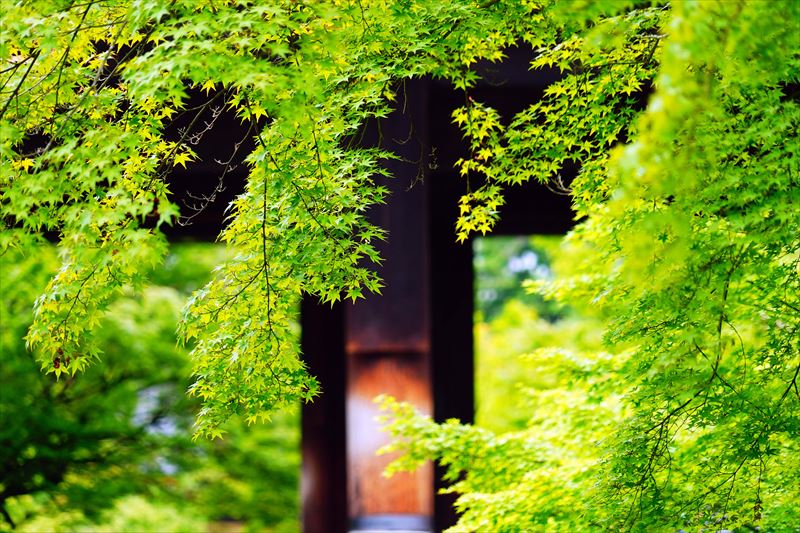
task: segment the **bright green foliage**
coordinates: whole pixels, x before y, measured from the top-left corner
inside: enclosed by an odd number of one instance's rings
[[[578,177],[569,185],[580,223],[568,237],[557,278],[530,283],[531,290],[591,312],[606,322],[605,342],[616,355],[567,356],[561,351],[533,353],[534,368],[555,366],[570,376],[554,389],[560,400],[551,404],[541,392],[535,394],[526,432],[496,434],[451,423],[439,426],[391,402],[393,432],[407,438],[394,446],[409,452],[396,466],[403,468],[433,457],[450,466],[452,480],[463,470],[468,476],[454,485],[464,514],[457,530],[689,530],[761,527],[771,531],[793,531],[800,522],[798,375],[800,368],[800,189],[797,84],[800,79],[800,6],[795,2],[678,2],[668,8],[640,9],[580,27],[580,14],[571,17],[575,29],[542,49],[534,64],[559,66],[565,77],[548,89],[546,97],[502,127],[494,111],[474,103],[456,114],[472,144],[473,157],[460,163],[463,173],[482,172],[489,180],[464,204],[460,238],[491,226],[502,198],[501,186],[531,179],[550,180],[567,158],[581,163]],[[655,91],[642,111],[633,94],[652,82]]]
[[[187,115],[196,123],[203,112],[223,106],[236,112],[258,145],[247,159],[250,170],[246,191],[232,205],[229,222],[220,237],[232,251],[211,282],[189,301],[181,326],[182,338],[192,342],[195,382],[191,390],[205,402],[198,420],[198,434],[218,436],[220,424],[235,412],[252,421],[267,418],[274,408],[313,398],[319,387],[299,360],[287,326],[303,291],[330,302],[380,290],[380,281],[365,265],[378,259],[374,244],[384,233],[366,221],[365,209],[383,198],[384,190],[372,184],[371,176],[383,172],[377,161],[391,154],[356,147],[365,119],[385,116],[401,80],[425,74],[446,77],[465,89],[477,78],[468,68],[480,58],[501,59],[503,48],[513,43],[539,10],[537,4],[516,3],[339,1],[215,2],[148,0],[79,3],[47,1],[20,4],[7,0],[0,3],[0,52],[3,79],[0,91],[0,156],[2,248],[31,246],[45,232],[59,233],[64,265],[37,303],[37,317],[27,336],[45,371],[74,374],[98,356],[90,335],[113,296],[126,286],[139,284],[141,272],[164,255],[164,240],[158,228],[174,221],[178,211],[164,180],[173,166],[190,166],[197,156],[191,148],[202,128],[187,128],[176,142],[163,135],[176,116]],[[198,109],[186,107],[190,88],[204,93],[208,99]]]
[[[96,521],[89,520],[81,511],[66,511],[60,508],[50,499],[32,496],[16,499],[11,506],[11,513],[21,522],[14,530],[26,533],[37,533],[45,531],[52,533],[92,533],[126,531],[160,531],[174,533],[193,533],[207,529],[207,524],[203,519],[196,517],[198,513],[169,504],[151,502],[140,496],[130,496],[119,499],[114,507],[108,509],[100,515]]]
[[[388,400],[384,404],[391,412],[389,429],[401,438],[386,449],[405,451],[404,456],[390,467],[390,472],[412,468],[435,456],[450,468],[451,491],[462,494],[456,503],[462,514],[456,531],[583,531],[599,527],[586,519],[587,496],[596,480],[592,468],[603,456],[599,445],[622,420],[623,409],[616,365],[630,355],[626,353],[609,354],[602,347],[602,320],[586,313],[563,308],[557,317],[542,318],[536,310],[540,307],[549,311],[548,306],[511,297],[491,320],[476,322],[477,352],[476,386],[477,400],[476,427],[464,426],[454,420],[440,426],[414,413],[411,407]],[[533,238],[531,243],[539,250],[546,249],[557,274],[562,273],[562,255],[553,251],[553,239]],[[483,252],[509,247],[504,238],[479,239]]]

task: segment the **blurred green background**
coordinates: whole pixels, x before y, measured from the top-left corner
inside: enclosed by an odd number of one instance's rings
[[[577,354],[603,352],[601,320],[585,310],[561,306],[525,289],[525,282],[549,279],[569,257],[561,251],[562,236],[477,237],[473,243],[475,275],[476,425],[498,432],[521,431],[529,428],[538,411],[547,411],[533,404],[541,402],[542,397],[561,398],[571,386],[573,378],[563,360]]]
[[[0,257],[0,348],[3,357],[0,372],[0,531],[217,531],[221,532],[254,531],[289,533],[299,530],[298,490],[300,462],[298,412],[277,415],[270,424],[249,425],[233,420],[223,440],[191,442],[191,427],[198,404],[185,394],[190,381],[188,350],[177,345],[175,331],[181,307],[191,292],[207,281],[213,267],[223,259],[224,248],[213,244],[175,244],[163,267],[151,275],[152,284],[141,291],[123,295],[114,302],[96,336],[104,354],[101,362],[73,379],[42,374],[22,341],[31,320],[32,304],[59,265],[55,248],[41,248],[35,255],[23,256],[9,252]]]
[[[175,331],[181,307],[190,294],[209,278],[212,268],[224,259],[224,248],[213,244],[174,244],[163,267],[151,275],[152,284],[141,291],[124,295],[114,302],[96,336],[104,352],[103,361],[73,379],[42,374],[22,341],[31,319],[31,305],[59,264],[55,248],[43,248],[30,257],[8,253],[0,258],[1,317],[0,464],[1,531],[203,531],[220,532],[259,531],[286,533],[299,531],[298,489],[300,465],[298,412],[277,415],[271,423],[249,426],[234,419],[222,440],[191,442],[191,426],[198,403],[185,395],[191,378],[187,349],[177,346]],[[601,329],[589,318],[525,292],[522,281],[551,277],[560,237],[488,237],[474,241],[477,363],[477,424],[495,431],[523,430],[531,423],[530,392],[561,388],[562,382],[554,370],[529,354],[545,346],[560,345],[580,351],[599,348]]]

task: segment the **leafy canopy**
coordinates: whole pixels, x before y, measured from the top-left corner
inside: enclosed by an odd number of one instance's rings
[[[531,286],[546,296],[592,309],[607,319],[607,341],[617,355],[604,368],[615,376],[605,394],[622,396],[619,421],[602,441],[602,462],[570,474],[564,489],[587,492],[567,518],[544,506],[534,513],[537,450],[525,440],[502,438],[454,424],[432,427],[400,408],[397,430],[438,445],[410,447],[411,462],[427,457],[457,458],[458,443],[495,451],[479,456],[488,463],[453,461],[453,479],[460,470],[475,471],[462,488],[463,527],[509,530],[584,526],[666,528],[720,519],[727,526],[767,523],[778,530],[797,516],[789,504],[797,493],[798,378],[800,258],[798,254],[798,20],[798,2],[684,1],[649,7],[632,2],[436,1],[193,2],[176,0],[17,3],[2,0],[0,20],[0,162],[2,230],[0,248],[30,249],[48,233],[58,233],[63,265],[36,303],[36,317],[27,337],[45,371],[76,373],[98,356],[90,334],[109,302],[123,287],[141,284],[143,267],[159,262],[166,248],[160,228],[179,216],[164,177],[175,165],[190,166],[197,157],[191,146],[203,129],[187,128],[177,140],[164,132],[183,113],[199,125],[201,113],[225,106],[241,117],[257,147],[246,157],[250,176],[220,236],[232,253],[186,307],[179,331],[193,348],[194,393],[203,399],[198,434],[214,435],[233,412],[255,422],[281,406],[316,395],[318,386],[301,365],[288,321],[303,291],[332,302],[380,289],[380,281],[364,264],[378,259],[373,243],[384,235],[364,218],[367,206],[383,201],[385,192],[371,182],[387,152],[357,147],[363,122],[387,114],[400,80],[425,75],[444,77],[467,93],[476,80],[475,62],[501,59],[505,48],[524,41],[538,52],[532,67],[556,66],[563,75],[538,102],[511,118],[470,99],[452,117],[463,129],[472,154],[458,164],[464,176],[483,175],[483,184],[462,197],[457,239],[492,230],[506,187],[532,180],[552,181],[566,163],[579,164],[579,175],[568,185],[580,223],[568,240],[569,267],[555,281]],[[187,107],[190,89],[207,95],[199,110]],[[519,482],[513,495],[503,491],[513,479]]]
[[[26,337],[46,372],[75,374],[100,356],[91,336],[109,302],[126,286],[141,286],[144,271],[162,260],[167,245],[160,229],[180,216],[165,178],[173,167],[190,165],[198,156],[192,148],[205,131],[201,126],[224,107],[236,113],[257,145],[247,157],[249,172],[246,189],[235,201],[219,238],[231,248],[231,259],[220,265],[213,279],[189,301],[179,328],[184,341],[192,343],[195,381],[190,391],[204,400],[197,427],[199,434],[218,435],[220,423],[236,412],[251,421],[267,418],[274,409],[312,398],[319,391],[316,381],[306,373],[288,328],[301,293],[315,294],[328,303],[380,289],[379,279],[364,264],[379,260],[374,246],[384,233],[365,219],[365,209],[383,200],[385,190],[372,184],[373,175],[384,173],[377,160],[391,154],[358,147],[359,130],[366,120],[387,114],[400,80],[427,74],[448,78],[465,88],[475,81],[469,66],[481,58],[499,59],[521,32],[532,31],[530,14],[540,11],[536,5],[417,2],[268,2],[118,1],[77,3],[52,1],[18,3],[7,0],[0,3],[0,53],[3,79],[0,94],[0,153],[2,229],[0,248],[32,249],[47,234],[57,234],[64,264],[36,303],[36,317]],[[164,133],[174,121],[188,115],[191,125],[175,140]],[[187,107],[191,90],[207,95],[203,104]]]

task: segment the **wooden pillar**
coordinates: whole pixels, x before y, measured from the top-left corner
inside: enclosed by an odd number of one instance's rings
[[[373,398],[382,393],[413,403],[422,413],[433,414],[431,324],[429,190],[420,171],[426,169],[428,117],[428,81],[418,80],[407,83],[405,113],[399,110],[366,133],[367,144],[380,144],[403,158],[385,162],[393,177],[380,180],[391,192],[387,204],[374,207],[369,214],[373,222],[388,231],[388,239],[379,246],[384,263],[378,268],[384,283],[381,295],[370,295],[354,304],[340,304],[328,309],[307,298],[302,304],[302,347],[309,371],[320,379],[323,395],[303,408],[303,471],[301,485],[303,508],[303,529],[305,533],[334,533],[363,530],[397,530],[432,531],[434,527],[434,485],[432,465],[388,479],[381,474],[392,457],[376,455],[376,451],[390,440],[381,430],[375,418],[379,413]]]
[[[393,177],[381,181],[392,192],[387,204],[373,208],[370,215],[374,223],[388,231],[388,240],[381,244],[380,251],[384,261],[379,270],[385,285],[381,295],[373,295],[345,307],[346,355],[348,363],[346,412],[347,422],[348,508],[352,530],[385,530],[396,529],[430,531],[433,526],[433,471],[430,465],[411,473],[402,473],[388,479],[381,474],[392,457],[376,455],[376,451],[390,440],[374,418],[380,413],[372,399],[379,394],[388,394],[412,403],[423,413],[433,414],[433,390],[431,378],[430,278],[428,204],[428,189],[420,172],[425,156],[425,137],[427,133],[427,81],[407,81],[405,114],[396,111],[380,124],[381,144],[403,159],[386,163]]]
[[[440,422],[453,417],[469,423],[473,418],[472,258],[469,244],[456,245],[454,234],[458,197],[465,191],[466,181],[452,168],[456,158],[468,156],[461,132],[451,121],[451,111],[465,102],[465,95],[444,81],[412,80],[400,92],[399,110],[381,122],[382,140],[374,126],[366,137],[372,145],[380,144],[405,159],[385,163],[394,177],[383,182],[392,192],[387,204],[373,209],[373,221],[389,231],[389,240],[381,250],[385,261],[380,271],[386,283],[382,296],[371,296],[357,304],[320,305],[313,297],[304,299],[301,310],[302,331],[301,340],[306,364],[322,385],[322,395],[302,408],[302,520],[304,533],[344,533],[351,529],[444,529],[456,523],[452,495],[434,497],[436,487],[442,487],[440,473],[428,468],[387,480],[380,475],[388,458],[375,458],[373,452],[387,440],[372,419],[376,412],[371,398],[384,392],[410,401]],[[531,72],[528,67],[534,52],[524,47],[508,49],[505,62],[483,66],[488,81],[469,91],[476,100],[488,102],[507,118],[541,97],[546,86],[560,76],[557,70]],[[573,224],[568,198],[554,196],[541,185],[531,184],[525,188],[510,188],[495,234],[562,233]],[[223,223],[227,206],[244,188],[247,167],[239,164],[239,170],[229,174],[219,200],[194,218],[193,225],[165,229],[171,238],[189,237],[213,240]],[[204,162],[228,158],[228,139],[246,136],[245,129],[233,114],[224,113],[198,149]],[[190,191],[195,195],[208,194],[217,184],[219,169],[214,163],[184,172],[178,168],[169,176],[173,189]],[[188,195],[178,200],[192,203]],[[249,151],[245,144],[241,158]]]

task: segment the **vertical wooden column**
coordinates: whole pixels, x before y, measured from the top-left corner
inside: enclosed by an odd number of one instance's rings
[[[311,373],[317,377],[322,386],[322,394],[309,403],[302,405],[302,433],[301,438],[302,466],[300,486],[302,511],[302,529],[304,533],[345,533],[348,528],[346,485],[345,405],[346,363],[344,348],[344,319],[342,306],[321,304],[315,298],[305,297],[301,305],[301,342],[305,362]]]
[[[391,394],[441,421],[454,417],[469,423],[473,413],[472,267],[470,246],[455,244],[454,225],[458,213],[457,201],[466,184],[452,170],[453,161],[461,155],[461,133],[451,125],[450,112],[464,100],[448,86],[427,80],[413,80],[399,94],[406,99],[398,103],[399,110],[368,131],[365,144],[383,146],[401,157],[386,163],[393,177],[380,182],[392,192],[385,205],[373,208],[370,215],[375,223],[388,231],[388,240],[379,247],[384,261],[379,269],[385,284],[381,295],[370,295],[356,303],[322,307],[308,299],[302,304],[303,348],[310,371],[320,379],[324,394],[303,408],[303,469],[302,488],[304,533],[339,533],[362,530],[439,531],[456,523],[451,496],[435,496],[439,474],[430,465],[414,473],[385,478],[381,474],[391,458],[374,454],[388,439],[374,419],[379,413],[372,399],[379,394]]]
[[[432,378],[434,394],[434,419],[439,422],[454,418],[466,423],[474,422],[473,264],[471,243],[456,243],[455,223],[459,215],[458,199],[467,191],[467,183],[454,167],[456,159],[469,156],[461,132],[451,119],[451,112],[464,104],[464,95],[443,81],[432,81],[429,92],[430,103],[429,136],[434,159],[429,166],[430,175],[427,180],[429,186],[431,262],[431,328]],[[456,524],[457,516],[453,504],[456,498],[455,494],[436,494],[434,531],[442,531]],[[448,484],[441,479],[445,469],[437,468],[435,472],[435,493]]]
[[[413,473],[402,473],[388,479],[381,474],[392,457],[376,456],[376,451],[390,440],[374,419],[380,413],[372,400],[379,394],[388,394],[412,403],[422,412],[432,414],[431,352],[428,191],[420,171],[426,158],[424,137],[427,133],[427,81],[417,80],[407,83],[405,113],[397,111],[380,123],[381,145],[399,155],[403,159],[386,163],[393,177],[381,181],[392,192],[387,204],[375,207],[371,213],[372,220],[389,233],[380,250],[384,261],[379,270],[385,285],[381,295],[372,295],[345,308],[346,354],[348,363],[346,412],[347,424],[348,508],[352,530],[431,530],[433,522],[433,471],[430,464]]]

